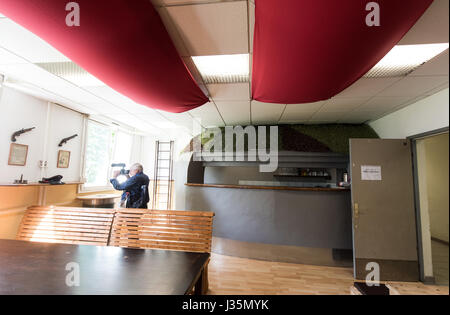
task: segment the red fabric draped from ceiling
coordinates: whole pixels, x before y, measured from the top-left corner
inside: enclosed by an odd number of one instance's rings
[[[329,99],[345,89],[361,77],[389,52],[415,23],[433,1],[431,0],[376,0],[380,7],[380,26],[367,27],[366,16],[371,12],[366,10],[366,5],[373,1],[365,0],[256,0],[256,9],[252,85],[252,99],[264,102],[289,104],[314,102]]]
[[[175,48],[158,14],[149,0],[76,0],[80,7],[80,26],[67,27],[66,22],[66,5],[69,0],[0,0],[0,12],[45,40],[73,61],[114,89],[138,103],[146,106],[171,112],[181,112],[192,109],[205,103],[209,100],[200,89],[192,77]]]

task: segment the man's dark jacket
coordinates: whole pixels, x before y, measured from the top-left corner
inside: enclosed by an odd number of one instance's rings
[[[126,199],[128,194],[128,200],[126,206],[128,208],[146,208],[149,201],[149,195],[148,190],[149,184],[149,180],[148,176],[143,173],[138,173],[121,184],[115,179],[111,179],[110,181],[113,186],[115,190],[123,190],[124,192],[122,195],[122,200]]]

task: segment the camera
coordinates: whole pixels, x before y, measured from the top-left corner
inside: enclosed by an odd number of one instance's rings
[[[131,170],[125,170],[125,168],[126,164],[124,163],[114,163],[110,166],[114,168],[115,167],[121,167],[120,174],[121,175],[128,175],[130,171]]]

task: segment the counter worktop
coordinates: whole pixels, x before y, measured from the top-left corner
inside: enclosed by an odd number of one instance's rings
[[[350,191],[349,187],[340,188],[312,187],[303,187],[281,186],[264,186],[242,185],[238,185],[216,184],[204,184],[186,183],[185,185],[193,187],[206,187],[221,188],[244,189],[254,189],[277,190],[300,191],[340,191],[338,192],[345,191]]]
[[[36,186],[58,186],[73,185],[77,185],[84,184],[84,182],[65,182],[65,184],[61,185],[52,185],[47,183],[29,182],[31,183],[24,184],[6,183],[0,183],[0,187],[17,187]]]

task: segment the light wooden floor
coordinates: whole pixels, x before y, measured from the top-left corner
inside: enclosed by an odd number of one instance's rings
[[[435,278],[436,284],[443,285],[449,285],[449,246],[438,241],[432,240],[432,251],[433,273]]]
[[[331,295],[346,295],[350,293],[350,288],[353,284],[353,278],[352,269],[348,268],[326,267],[264,261],[213,254],[209,266],[209,277],[210,289],[209,294],[218,295],[301,295],[307,294],[312,295],[322,294]],[[402,294],[449,294],[448,286],[431,286],[420,283],[403,283],[391,282],[390,284]]]

